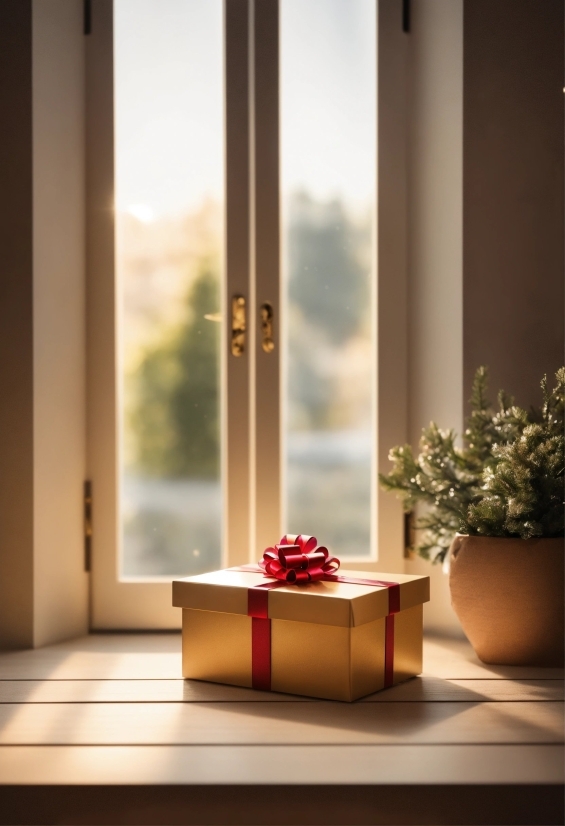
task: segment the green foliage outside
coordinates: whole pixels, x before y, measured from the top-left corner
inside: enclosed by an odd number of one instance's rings
[[[329,341],[338,345],[359,332],[360,321],[367,315],[370,296],[370,267],[359,260],[358,251],[360,245],[368,247],[370,239],[368,227],[356,228],[347,214],[344,204],[338,199],[325,203],[316,201],[304,192],[293,197],[290,211],[288,248],[289,270],[289,302],[300,308],[305,322],[323,332]]]
[[[303,192],[292,197],[289,213],[288,246],[288,341],[289,353],[287,379],[294,406],[300,409],[303,418],[297,429],[330,430],[335,424],[331,419],[333,403],[336,394],[335,379],[330,370],[324,368],[322,354],[326,355],[363,331],[363,325],[370,323],[370,223],[355,225],[341,200],[319,202]],[[362,260],[364,251],[368,261]],[[291,415],[291,428],[295,424]]]
[[[440,430],[434,422],[422,431],[419,456],[414,457],[410,444],[393,448],[389,455],[394,467],[389,474],[380,476],[382,487],[399,495],[408,514],[421,502],[426,506],[426,513],[417,520],[416,527],[423,535],[416,549],[420,555],[435,562],[443,561],[456,531],[474,535],[527,538],[540,537],[559,537],[564,535],[564,478],[565,456],[564,419],[565,367],[556,372],[556,387],[550,393],[545,377],[542,382],[543,405],[540,411],[528,412],[514,405],[513,399],[501,390],[498,397],[498,409],[494,410],[487,397],[487,369],[481,366],[475,376],[471,401],[471,414],[467,421],[463,448],[457,448],[455,431]]]
[[[130,469],[152,478],[219,478],[219,389],[220,325],[204,318],[205,314],[217,313],[220,305],[218,267],[209,261],[204,261],[186,298],[186,320],[146,349],[138,365],[128,378],[128,415],[126,432]],[[303,192],[292,199],[289,218],[289,382],[293,388],[293,396],[306,414],[309,426],[320,428],[327,426],[335,390],[331,379],[321,371],[313,355],[317,344],[328,343],[337,346],[358,333],[368,315],[370,288],[367,264],[359,260],[358,247],[369,249],[370,235],[367,227],[357,227],[348,216],[344,205],[338,200],[320,204]]]
[[[132,437],[136,468],[152,477],[191,477],[213,479],[219,478],[219,383],[220,325],[204,318],[206,314],[217,313],[219,306],[219,281],[217,272],[209,262],[203,262],[187,296],[186,321],[168,333],[160,343],[147,350],[138,368],[129,379],[132,402],[129,412],[128,429]]]

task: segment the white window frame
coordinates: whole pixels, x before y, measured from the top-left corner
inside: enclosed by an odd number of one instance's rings
[[[281,535],[281,346],[278,49],[278,0],[225,0],[225,251],[221,377],[224,508],[223,565],[240,565],[259,558],[261,550]],[[120,387],[116,345],[117,300],[114,267],[113,171],[113,0],[92,0],[92,29],[87,38],[86,87],[87,282],[87,460],[93,495],[92,525],[91,626],[95,629],[171,629],[180,627],[180,612],[171,607],[170,579],[118,579],[118,555],[121,529],[119,517],[119,419]],[[377,47],[378,83],[376,262],[376,453],[375,470],[386,471],[389,446],[407,441],[406,200],[406,36],[402,29],[402,0],[375,0],[378,5]],[[377,558],[347,561],[347,567],[362,571],[403,571],[404,561],[404,524],[400,503],[379,491],[375,479]],[[231,301],[234,295],[245,296],[247,307],[246,351],[239,359],[230,355]],[[259,307],[267,300],[273,305],[275,351],[264,353],[259,334]]]

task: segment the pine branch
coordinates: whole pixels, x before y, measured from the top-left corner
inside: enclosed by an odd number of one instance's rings
[[[565,461],[563,439],[565,367],[556,372],[556,387],[550,393],[545,376],[542,382],[543,405],[539,413],[529,413],[514,404],[514,399],[503,391],[498,393],[498,410],[494,410],[488,399],[488,370],[481,366],[475,375],[470,402],[471,413],[466,422],[463,448],[457,448],[455,432],[442,430],[433,422],[422,431],[419,456],[415,457],[410,445],[394,448],[389,455],[394,467],[389,474],[380,476],[382,487],[400,496],[407,513],[422,503],[427,510],[416,522],[416,530],[422,535],[416,549],[420,555],[435,562],[443,560],[456,531],[493,536],[563,536],[563,486]]]

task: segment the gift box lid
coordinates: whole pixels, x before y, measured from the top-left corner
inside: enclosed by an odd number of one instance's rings
[[[287,584],[268,591],[268,618],[346,627],[358,626],[386,616],[389,612],[389,588],[385,586],[328,581],[319,581],[301,585]],[[234,569],[226,569],[173,581],[173,606],[177,607],[233,614],[248,615],[248,591],[269,581],[262,571],[245,571]],[[371,572],[340,570],[339,575],[344,577],[377,580],[399,585],[399,607],[401,611],[429,601],[429,577]]]

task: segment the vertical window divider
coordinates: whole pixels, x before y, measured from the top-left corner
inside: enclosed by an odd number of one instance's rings
[[[250,229],[251,214],[250,53],[250,18],[248,0],[224,0],[225,44],[225,284],[223,300],[222,382],[224,387],[222,411],[225,510],[224,527],[224,559],[229,566],[247,563],[250,557],[250,496],[251,484],[250,439],[252,336],[251,256]],[[230,348],[232,301],[237,295],[245,299],[245,334],[244,349],[240,356],[234,356]]]
[[[224,537],[226,562],[231,565],[241,564],[257,558],[263,548],[278,540],[281,527],[281,423],[280,361],[281,353],[279,151],[279,0],[224,0],[225,19],[226,191],[226,272],[224,296],[225,335],[230,336],[229,314],[233,297],[240,294],[246,301],[246,332],[244,353],[239,357],[232,356],[227,338],[223,343],[224,365],[224,392],[223,424],[225,436],[224,467],[226,510]],[[263,330],[264,313],[268,313],[268,334]]]
[[[252,522],[251,555],[255,557],[279,539],[281,530],[281,390],[280,384],[281,342],[280,258],[279,79],[279,0],[251,0],[253,72],[251,77],[252,95],[251,111],[252,187],[252,216],[251,223],[253,284],[251,307],[252,388],[253,398],[250,422],[251,432],[252,482],[251,505]],[[266,334],[262,327],[262,312],[268,315],[269,328]]]
[[[407,319],[408,277],[407,124],[406,78],[408,50],[408,41],[399,23],[402,11],[402,0],[378,0],[377,83],[377,219],[376,223],[377,263],[377,284],[376,433],[376,472],[386,473],[389,469],[388,452],[393,445],[406,443],[408,436],[408,323]],[[376,526],[379,571],[404,571],[404,525],[402,505],[398,499],[381,489],[376,478],[377,519]]]

